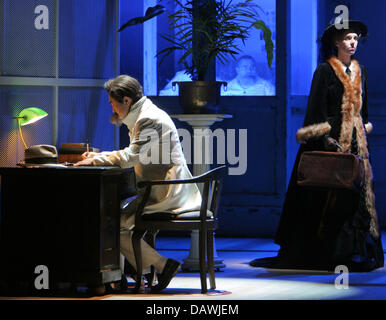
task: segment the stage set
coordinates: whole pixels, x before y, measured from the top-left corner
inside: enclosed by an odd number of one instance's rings
[[[386,7],[385,1],[334,0],[234,0],[226,12],[241,10],[241,4],[248,4],[255,14],[245,16],[229,25],[234,34],[217,34],[220,53],[208,65],[203,76],[192,62],[192,53],[202,64],[206,57],[205,45],[214,39],[192,36],[214,5],[227,5],[229,0],[208,0],[180,1],[135,0],[0,0],[0,184],[1,188],[0,235],[0,300],[141,300],[145,301],[158,300],[215,300],[225,304],[233,300],[384,300],[386,296],[386,270],[383,264],[386,230],[386,99],[384,74],[385,28],[381,24]],[[161,255],[181,262],[181,267],[166,288],[159,293],[144,289],[138,293],[109,291],[105,285],[120,280],[119,229],[121,199],[134,196],[138,191],[133,170],[128,168],[72,167],[85,151],[110,151],[123,149],[130,144],[128,125],[117,126],[109,122],[112,112],[104,83],[122,74],[136,78],[143,87],[143,94],[169,115],[178,131],[187,165],[194,178],[225,164],[226,170],[217,206],[209,226],[214,226],[214,263],[215,287],[212,279],[204,290],[200,280],[199,231],[162,230],[157,234],[155,247]],[[361,255],[348,267],[342,263],[331,269],[312,267],[280,267],[276,264],[250,265],[255,259],[277,257],[280,247],[275,241],[287,192],[300,146],[298,130],[303,127],[312,141],[328,133],[334,138],[336,124],[343,122],[341,113],[328,108],[327,113],[307,110],[309,104],[330,103],[340,94],[346,99],[356,83],[361,87],[355,93],[359,99],[350,101],[354,107],[362,107],[355,115],[353,127],[356,137],[349,147],[364,159],[365,180],[362,191],[340,198],[340,193],[329,192],[327,201],[309,200],[315,206],[308,212],[310,217],[324,206],[336,216],[327,221],[324,237],[339,231],[328,225],[329,221],[348,229],[340,235],[338,254],[353,237],[362,242],[358,250],[371,260],[366,264]],[[327,30],[338,16],[344,21],[361,21],[365,26],[354,24],[366,36],[359,40],[355,58],[364,69],[352,63],[348,72],[340,74],[325,63],[322,71],[335,79],[355,79],[341,83],[337,91],[313,74],[325,60],[320,53],[322,35],[333,37]],[[203,97],[194,89],[191,94],[195,103],[182,99],[183,82],[192,80],[218,82],[215,92]],[[54,154],[55,160],[38,168],[27,167],[35,145],[48,145],[45,156]],[[348,210],[339,200],[343,198],[361,214],[368,215],[346,225]],[[328,88],[327,99],[308,96],[320,85]],[[301,232],[315,221],[308,217],[303,229],[300,217],[291,227]],[[370,225],[364,233],[351,232],[356,223]],[[230,23],[225,14],[217,16],[223,27]],[[293,192],[288,206],[292,211],[297,206]],[[284,241],[288,231],[284,222],[279,241]],[[132,277],[127,276],[129,289],[137,285]],[[312,257],[311,243],[303,243]],[[205,33],[222,30],[218,25]],[[193,31],[191,20],[199,24]],[[226,41],[234,37],[232,46]]]
[[[338,269],[334,272],[307,270],[275,269],[257,268],[249,266],[249,262],[253,259],[277,255],[278,246],[272,243],[272,239],[256,238],[230,238],[216,237],[217,256],[225,266],[216,272],[216,290],[210,290],[205,294],[201,293],[199,270],[179,271],[166,289],[160,293],[145,292],[140,294],[113,294],[95,295],[87,291],[87,287],[80,286],[76,294],[64,285],[60,293],[50,296],[45,294],[30,296],[17,295],[13,296],[1,296],[0,300],[16,300],[51,301],[55,300],[104,301],[116,300],[143,301],[143,309],[153,306],[153,301],[178,301],[193,305],[196,301],[202,304],[227,304],[244,300],[248,301],[243,311],[250,310],[254,305],[252,300],[302,301],[339,300],[360,300],[364,301],[385,299],[386,269],[381,268],[369,273],[355,272],[349,274],[347,278],[342,278],[342,270]],[[171,237],[165,236],[159,238],[157,247],[162,255],[178,260],[182,262],[189,257],[190,247],[190,237]],[[128,277],[129,288],[134,288],[134,280]]]

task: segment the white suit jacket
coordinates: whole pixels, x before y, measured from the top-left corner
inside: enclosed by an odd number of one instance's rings
[[[128,115],[122,121],[129,129],[130,145],[122,150],[110,152],[102,152],[95,155],[93,163],[96,166],[116,165],[125,168],[134,167],[137,182],[148,180],[158,180],[187,179],[192,177],[185,160],[176,127],[168,114],[153,104],[151,100],[144,96],[136,103],[132,107]],[[167,185],[153,186],[149,199],[144,210],[145,214],[156,212],[171,212],[177,214],[199,210],[201,203],[201,194],[196,184],[179,184],[177,185]],[[134,205],[130,205],[131,210],[135,210],[137,201],[142,200],[144,189],[138,189],[138,197]]]

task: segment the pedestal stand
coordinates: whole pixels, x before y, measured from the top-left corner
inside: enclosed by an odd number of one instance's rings
[[[222,114],[180,114],[176,115],[171,115],[171,117],[188,123],[193,129],[193,146],[195,145],[194,142],[197,137],[195,136],[195,132],[203,133],[205,129],[209,129],[212,124],[224,120],[222,119],[232,118],[232,115]],[[198,230],[193,230],[191,234],[191,239],[189,256],[183,260],[182,269],[184,270],[199,269],[199,234]],[[201,163],[193,163],[193,175],[196,176],[200,175],[210,170],[210,164],[205,162],[205,151],[213,152],[207,149],[206,150],[205,141],[202,141],[202,148],[201,153],[203,156]],[[218,270],[225,267],[222,259],[217,256],[216,248],[214,242],[214,268]],[[203,139],[202,134],[198,138]],[[201,186],[199,186],[202,193]]]

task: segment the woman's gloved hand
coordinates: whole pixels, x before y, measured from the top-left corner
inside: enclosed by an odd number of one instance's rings
[[[327,135],[325,135],[323,139],[324,147],[326,151],[330,151],[334,152],[340,150],[342,150],[342,148],[338,142],[333,138]]]

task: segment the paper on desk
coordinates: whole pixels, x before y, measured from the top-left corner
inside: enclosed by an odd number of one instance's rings
[[[66,168],[73,165],[74,164],[68,163],[64,163],[62,164],[25,164],[24,167],[31,168],[45,168],[43,167],[50,168]]]

